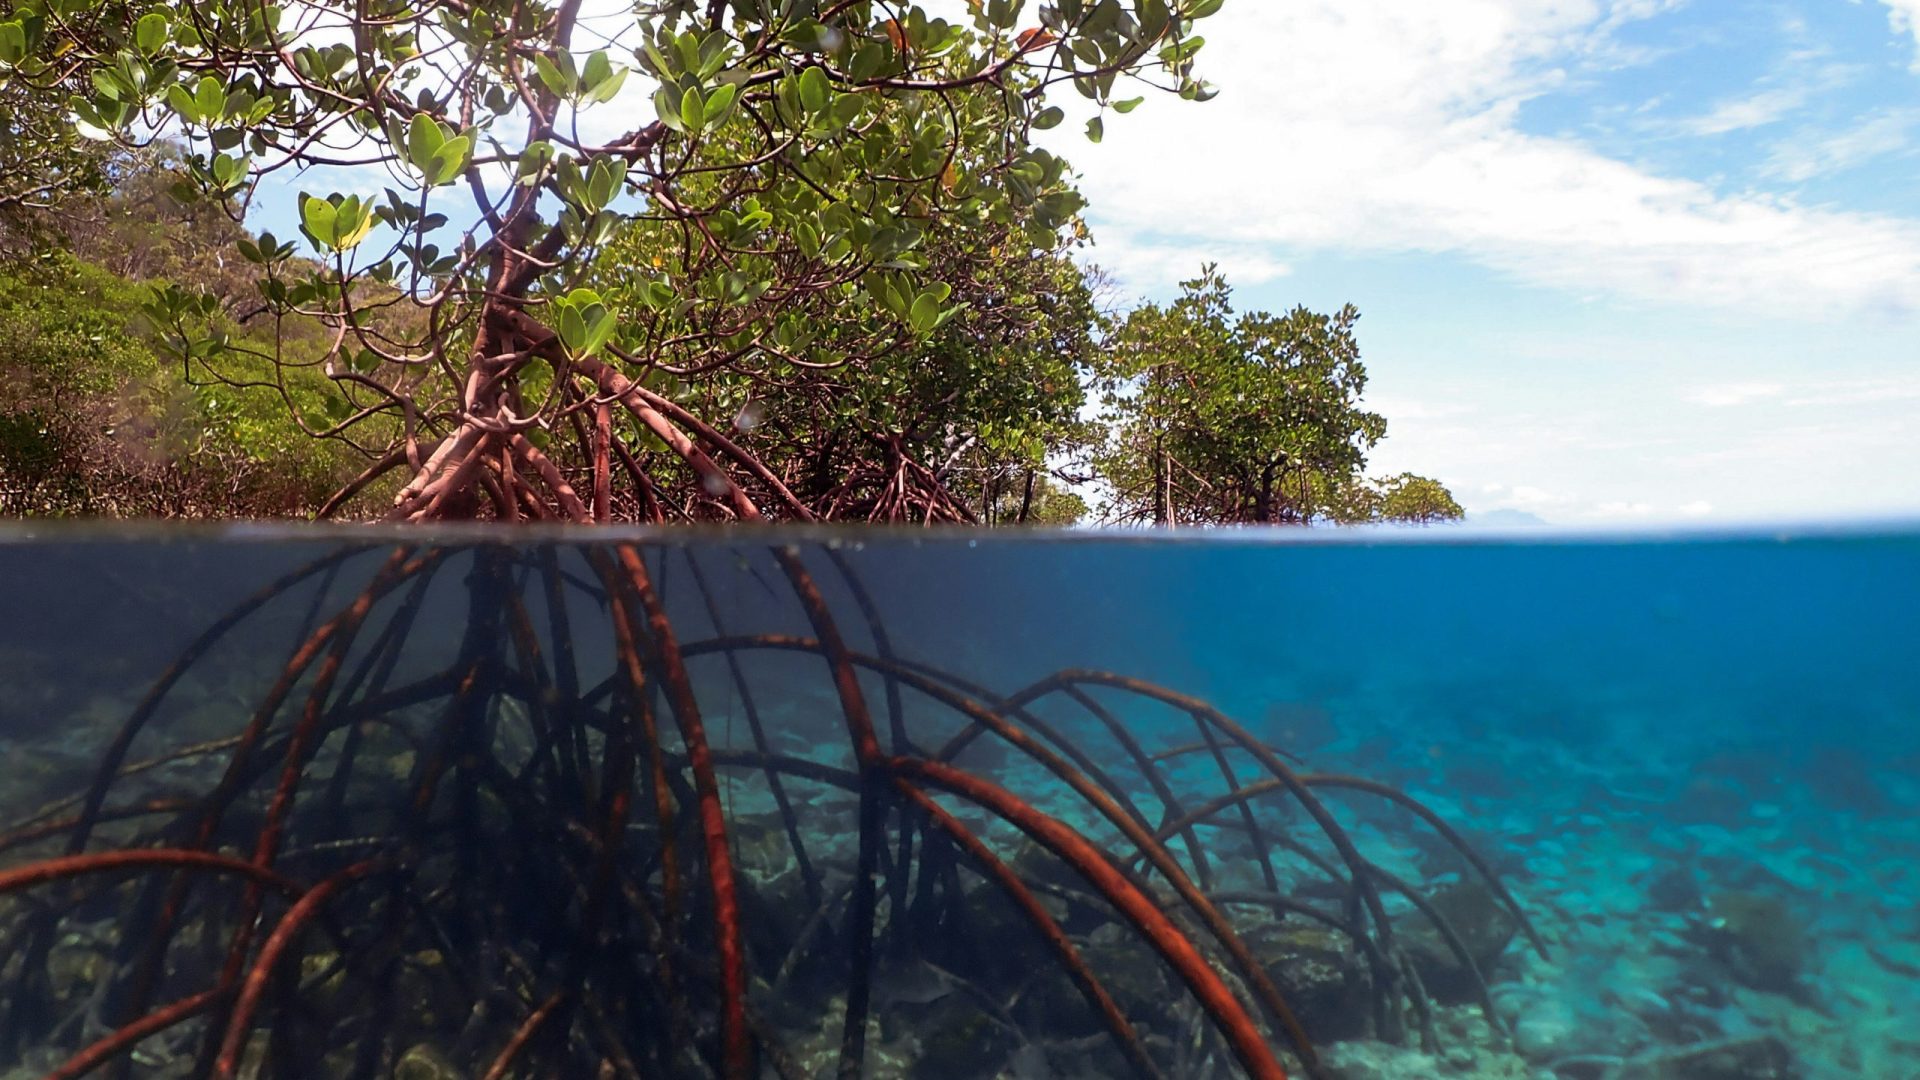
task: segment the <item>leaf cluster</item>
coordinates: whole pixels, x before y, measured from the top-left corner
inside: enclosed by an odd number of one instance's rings
[[[727,402],[745,383],[816,382],[810,373],[844,368],[857,401],[882,403],[919,374],[892,361],[933,354],[973,301],[927,259],[933,249],[994,247],[1010,260],[1057,250],[1083,204],[1061,159],[1031,144],[1031,131],[1060,122],[1047,90],[1068,85],[1103,112],[1125,113],[1140,101],[1119,91],[1141,83],[1200,100],[1212,91],[1194,75],[1195,23],[1221,6],[1219,0],[995,0],[970,4],[961,20],[871,0],[658,0],[638,5],[623,26],[585,25],[574,2],[480,0],[414,5],[395,0],[207,0],[192,7],[131,0],[99,19],[88,0],[20,0],[0,39],[0,64],[11,81],[64,104],[66,130],[79,139],[142,147],[163,131],[180,132],[186,183],[239,216],[273,176],[358,174],[353,190],[304,190],[296,207],[311,264],[278,237],[250,238],[240,253],[259,269],[259,301],[278,325],[324,324],[334,335],[324,354],[288,361],[269,348],[275,374],[322,369],[336,392],[314,434],[354,439],[376,457],[472,427],[549,446],[555,435],[578,435],[610,362],[643,387]],[[255,361],[214,330],[185,325],[211,314],[178,295],[151,304],[185,362],[213,369]],[[880,430],[971,423],[905,415],[871,418]],[[599,270],[609,253],[639,271],[607,284]],[[706,480],[684,452],[674,484]],[[1025,437],[991,432],[977,438],[1010,446]],[[958,382],[951,364],[934,381]]]
[[[1305,523],[1324,513],[1324,493],[1361,474],[1369,450],[1385,435],[1385,419],[1361,404],[1367,378],[1354,331],[1359,312],[1349,305],[1330,315],[1298,307],[1284,315],[1233,311],[1230,287],[1214,266],[1207,266],[1170,305],[1144,305],[1128,315],[1108,341],[1109,362],[1102,379],[1103,416],[1109,431],[1094,463],[1111,488],[1110,519],[1178,523]]]

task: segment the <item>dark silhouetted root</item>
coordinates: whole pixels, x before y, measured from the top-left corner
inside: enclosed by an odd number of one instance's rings
[[[1460,851],[1544,952],[1517,902],[1453,828],[1403,792],[1361,778],[1305,772],[1203,701],[1115,673],[1070,669],[1007,695],[903,652],[850,560],[827,554],[871,652],[856,651],[800,549],[773,549],[770,575],[813,636],[747,632],[712,588],[718,565],[683,555],[698,616],[677,620],[664,593],[667,551],[616,545],[400,548],[336,600],[331,597],[366,548],[344,550],[276,579],[208,627],[135,706],[78,788],[0,827],[0,851],[25,860],[0,873],[0,929],[10,948],[0,1000],[16,1046],[72,1054],[53,1076],[129,1070],[136,1047],[214,1075],[389,1074],[409,1055],[444,1056],[456,1070],[497,1080],[524,1074],[802,1076],[824,1052],[848,1080],[872,1072],[874,1020],[896,1005],[875,964],[944,970],[928,950],[1034,950],[1015,964],[1067,980],[1127,1071],[1153,1079],[1230,1057],[1251,1077],[1283,1078],[1282,1044],[1310,1078],[1323,1075],[1308,1034],[1243,935],[1247,919],[1306,918],[1348,937],[1373,974],[1375,1033],[1392,1039],[1407,1016],[1425,1045],[1435,1041],[1432,1007],[1379,902],[1382,888],[1407,894],[1471,976],[1492,1024],[1484,980],[1459,935],[1418,891],[1368,861],[1316,793],[1358,790],[1408,809]],[[297,645],[234,733],[129,759],[185,676],[232,647],[234,631],[266,606],[302,597],[307,605]],[[1058,913],[1059,905],[1142,942],[1187,991],[1179,1031],[1148,1030]],[[836,759],[777,752],[770,710],[791,687],[761,674],[774,653],[816,657],[833,688],[845,741]],[[52,945],[79,922],[120,913],[85,1001],[56,995],[47,972]],[[781,838],[795,877],[749,864],[730,792],[760,789],[773,807],[755,828]],[[1187,714],[1202,741],[1165,750],[1142,745],[1118,701]],[[1202,834],[1222,827],[1246,835],[1262,890],[1219,888],[1229,864]],[[985,737],[1050,779],[1016,791],[967,749]],[[1225,791],[1176,792],[1165,763],[1204,751]],[[1030,945],[977,938],[981,905],[998,903],[1035,933]],[[1307,810],[1313,847],[1255,813],[1266,796]],[[746,717],[744,745],[708,725],[716,685]],[[1300,880],[1332,881],[1346,900],[1337,912],[1289,896]],[[842,1002],[837,1048],[792,1015]],[[1027,1038],[973,978],[951,975],[1011,1037]],[[809,817],[822,790],[857,801],[857,820]],[[459,644],[431,669],[416,660],[450,632]],[[704,656],[724,683],[698,683],[689,665]],[[737,556],[770,592],[764,554]],[[431,601],[452,589],[466,598],[459,616]],[[882,688],[885,712],[877,722],[863,680]],[[1088,833],[1068,824],[1067,807],[1098,820]],[[771,916],[787,928],[763,941],[755,920]],[[1003,837],[1022,833],[1034,848],[1009,853]],[[1260,768],[1243,780],[1235,754]],[[809,1067],[793,1048],[812,1038]],[[686,636],[701,619],[713,637]]]

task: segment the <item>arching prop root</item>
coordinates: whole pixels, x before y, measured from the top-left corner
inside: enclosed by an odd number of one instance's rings
[[[1118,1075],[1318,1075],[1313,1018],[1295,1014],[1273,930],[1298,923],[1335,930],[1365,969],[1375,1034],[1432,1038],[1432,1006],[1384,898],[1403,893],[1479,980],[1482,973],[1430,899],[1371,860],[1323,795],[1385,799],[1439,831],[1542,949],[1516,900],[1452,827],[1400,791],[1358,777],[1304,771],[1206,703],[1114,673],[1066,670],[1010,695],[910,655],[847,558],[815,552],[586,543],[530,548],[487,546],[344,550],[275,580],[210,627],[137,705],[71,793],[0,819],[0,1006],[11,1042],[0,1053],[65,1078],[147,1062],[208,1076],[387,1075],[402,1067],[458,1075],[760,1076],[881,1074],[918,1054],[973,1054],[985,1063],[1056,1052]],[[296,646],[246,712],[212,734],[188,677],[249,656],[298,610]],[[1221,783],[1196,789],[1161,738],[1180,729],[1142,719],[1168,707],[1186,715]],[[824,674],[833,705],[806,684]],[[175,733],[191,714],[197,740]]]

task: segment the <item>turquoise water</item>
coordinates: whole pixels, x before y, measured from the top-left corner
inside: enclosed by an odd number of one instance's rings
[[[1451,533],[1194,537],[723,533],[627,534],[648,594],[633,593],[614,544],[452,531],[411,549],[350,631],[337,628],[407,534],[58,530],[0,534],[0,762],[0,873],[22,874],[68,854],[186,848],[269,866],[289,883],[250,900],[242,878],[153,866],[17,885],[0,900],[0,1075],[38,1075],[139,1017],[212,990],[203,1006],[138,1044],[143,1075],[203,1075],[230,1042],[236,1068],[262,1075],[599,1075],[727,1075],[735,1027],[755,1075],[832,1076],[844,1054],[848,997],[870,995],[858,1070],[876,1077],[1233,1076],[1259,1067],[1119,900],[976,798],[885,760],[861,784],[846,702],[797,580],[810,581],[849,652],[873,660],[857,678],[886,760],[930,760],[969,724],[958,697],[1031,737],[1127,806],[1228,922],[1298,1016],[1312,1052],[1290,1037],[1165,874],[1137,868],[1138,842],[1037,758],[989,731],[951,761],[1089,841],[1193,942],[1289,1073],[1335,1077],[1920,1077],[1920,534],[1905,530],[1516,540]],[[1358,776],[1413,798],[1458,832],[1538,931],[1538,949],[1454,843],[1390,799],[1345,787],[1313,787],[1352,859],[1296,795],[1274,791],[1179,830],[1178,817],[1272,773],[1189,702],[1065,672],[1108,672],[1203,700],[1307,776]],[[1129,1058],[1028,916],[900,791],[924,790],[1021,879],[1134,1027],[1146,1064]],[[745,1012],[731,1015],[688,713],[704,723],[741,911]],[[265,953],[296,895],[362,863],[306,929]],[[204,649],[195,640],[273,579],[353,551],[278,592]],[[860,932],[861,790],[872,808],[873,929]],[[117,759],[114,738],[183,652],[192,658]],[[332,624],[282,701],[263,711],[298,647]],[[1143,767],[1078,694],[1112,717],[1148,757],[1214,740]],[[233,1038],[237,976],[258,969],[263,989]],[[625,609],[641,670],[636,691],[614,625]],[[1446,944],[1414,900],[1449,915],[1460,947]],[[75,835],[90,788],[104,812]],[[1018,708],[1001,700],[1038,683],[1045,692]],[[663,639],[685,653],[678,687]]]

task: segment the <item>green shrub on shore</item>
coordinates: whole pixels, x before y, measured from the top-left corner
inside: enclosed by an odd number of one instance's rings
[[[163,360],[140,313],[150,287],[69,254],[51,252],[0,264],[0,514],[48,516],[304,516],[352,472],[352,462],[339,444],[317,443],[287,422],[286,404],[277,394],[225,384],[206,384]]]

